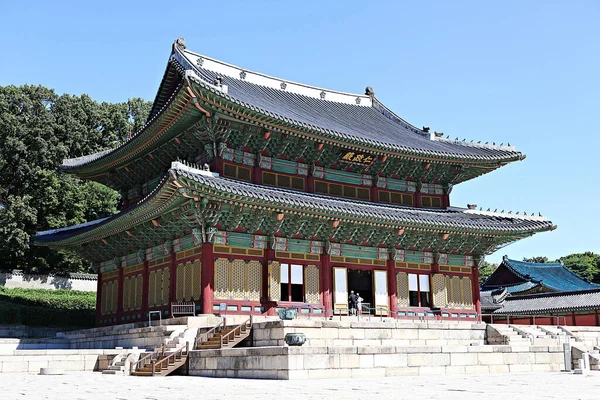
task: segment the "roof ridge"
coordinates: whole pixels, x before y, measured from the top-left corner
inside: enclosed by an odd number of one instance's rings
[[[190,67],[189,69],[199,72],[203,69],[235,79],[249,82],[269,87],[273,89],[291,93],[301,94],[326,101],[335,101],[358,106],[372,106],[372,96],[365,94],[360,94],[320,87],[273,76],[263,73],[254,71],[207,56],[187,49],[183,50],[176,47],[174,54],[174,58],[181,63],[183,61]],[[198,57],[193,61],[191,57]]]

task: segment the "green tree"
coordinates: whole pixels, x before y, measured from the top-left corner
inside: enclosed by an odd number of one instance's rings
[[[552,262],[546,257],[544,256],[538,256],[534,257],[528,258],[523,258],[523,261],[527,262],[538,263],[548,263]]]
[[[95,182],[83,182],[73,176],[58,173],[56,169],[64,158],[78,157],[115,147],[144,126],[151,103],[138,99],[132,99],[122,103],[98,103],[88,96],[58,95],[52,90],[41,86],[0,86],[0,268],[16,268],[40,271],[71,271],[86,270],[86,265],[79,256],[65,251],[56,251],[41,247],[30,247],[30,238],[35,232],[63,227],[84,222],[115,213],[119,195],[114,191]]]
[[[493,264],[489,263],[486,261],[482,261],[479,265],[479,282],[480,286],[490,277],[497,268],[498,266],[497,264]]]
[[[600,254],[589,252],[583,253],[574,253],[561,258],[561,260],[565,266],[582,277],[596,283],[600,283]]]

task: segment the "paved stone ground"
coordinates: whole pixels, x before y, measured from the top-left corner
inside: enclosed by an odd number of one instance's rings
[[[480,400],[497,399],[507,400],[520,399],[600,399],[600,374],[596,373],[586,376],[565,373],[505,374],[397,377],[372,379],[347,379],[300,381],[281,381],[209,378],[178,376],[149,378],[116,376],[87,372],[76,372],[61,376],[44,376],[28,374],[0,374],[0,399],[83,399],[88,400],[103,399],[207,399],[264,399],[337,399],[383,400],[388,399],[476,399]]]

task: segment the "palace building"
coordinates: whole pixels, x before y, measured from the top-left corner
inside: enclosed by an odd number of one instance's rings
[[[34,244],[76,251],[94,264],[98,272],[97,325],[106,325],[145,320],[151,310],[168,317],[173,303],[193,303],[198,313],[273,315],[281,308],[297,307],[300,313],[327,315],[347,312],[349,290],[361,293],[365,312],[400,318],[436,312],[448,318],[475,317],[480,310],[477,264],[482,256],[519,239],[556,228],[542,216],[484,211],[450,206],[450,194],[453,186],[526,157],[512,147],[446,139],[440,133],[413,126],[382,104],[369,86],[364,94],[352,94],[319,88],[247,70],[192,52],[181,38],[176,41],[145,127],[117,148],[62,162],[60,170],[119,190],[124,204],[117,215],[79,225],[37,233]]]
[[[502,262],[494,272],[484,283],[481,288],[481,300],[483,313],[488,315],[485,320],[500,323],[525,324],[570,325],[600,326],[600,285],[591,282],[582,278],[564,266],[562,262],[548,263],[537,263],[512,260],[505,255]]]

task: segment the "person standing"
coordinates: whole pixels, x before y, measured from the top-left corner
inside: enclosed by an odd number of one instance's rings
[[[364,300],[357,291],[356,295],[357,297],[357,310],[359,315],[362,314],[362,303]]]
[[[355,291],[351,291],[350,294],[349,299],[350,311],[350,315],[356,315],[357,307],[358,296],[353,292]]]

